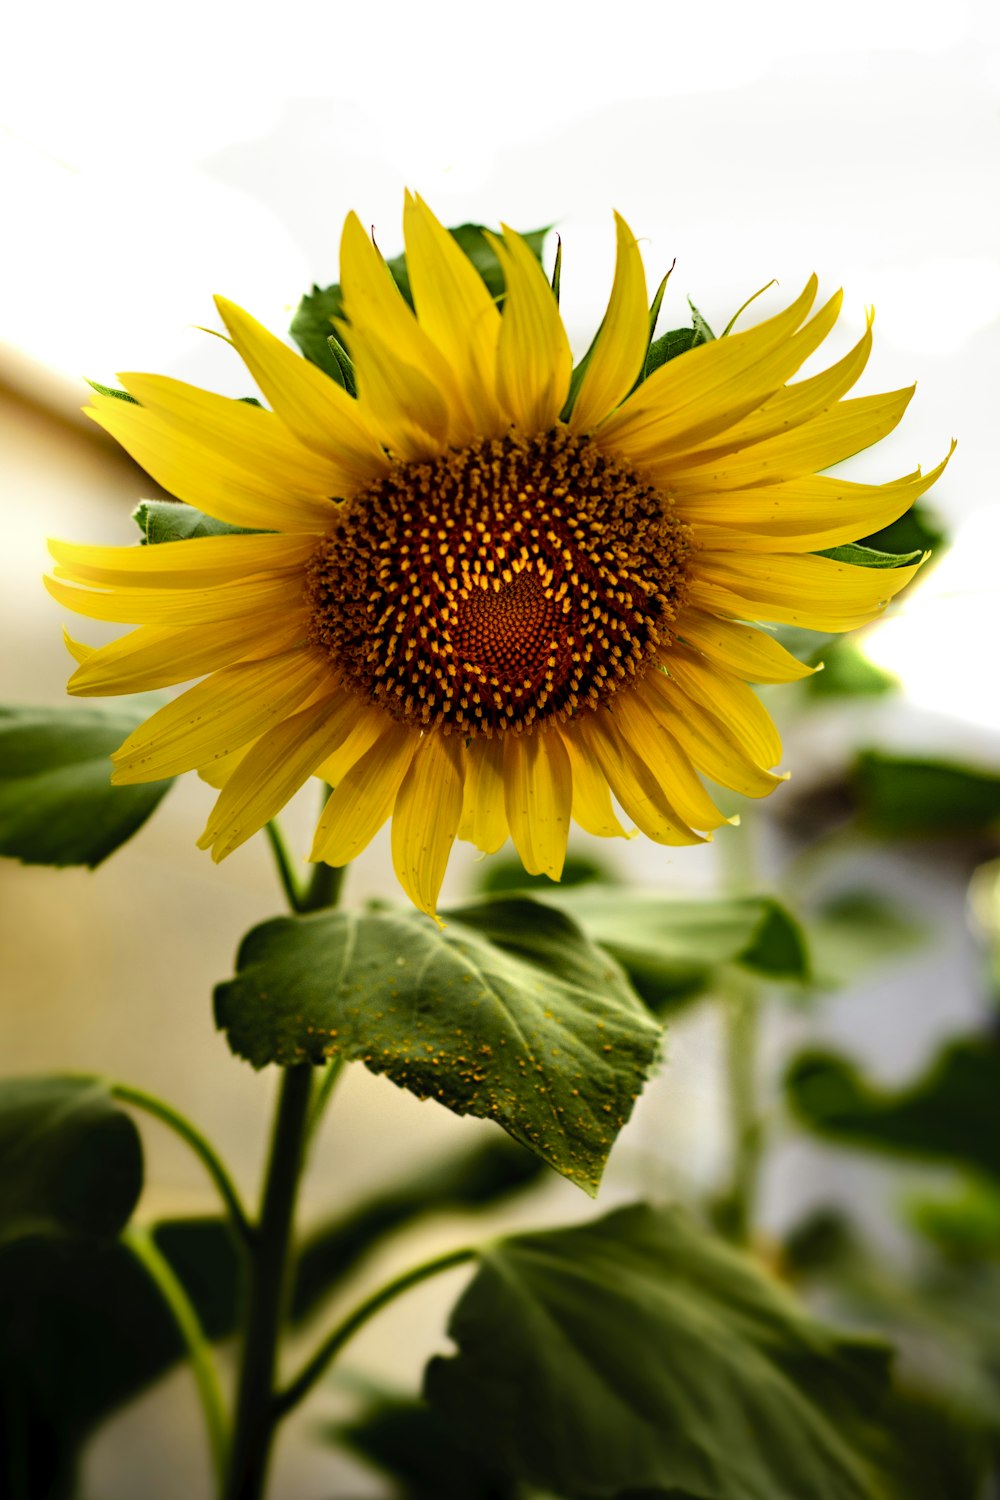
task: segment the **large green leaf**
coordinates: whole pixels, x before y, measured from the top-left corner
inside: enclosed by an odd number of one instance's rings
[[[74,1480],[79,1452],[94,1428],[186,1355],[173,1315],[145,1270],[123,1243],[99,1244],[89,1241],[26,1240],[0,1247],[0,1492],[6,1500],[68,1500],[79,1493]],[[217,1221],[171,1221],[154,1227],[155,1239],[181,1279],[208,1336],[217,1340],[235,1327],[240,1270],[239,1257]]]
[[[761,976],[780,981],[804,982],[810,975],[809,955],[803,932],[794,917],[773,897],[677,899],[652,892],[588,885],[564,891],[550,888],[541,899],[568,912],[580,923],[590,938],[614,956],[628,974],[635,989],[657,1012],[671,1008],[705,991],[718,979],[721,966],[734,964]]]
[[[31,864],[96,866],[135,833],[154,810],[172,782],[168,779],[134,786],[112,786],[110,756],[147,715],[149,709],[121,704],[106,708],[54,708],[0,707],[0,854]]]
[[[431,1361],[424,1383],[429,1400],[461,1440],[508,1472],[577,1500],[637,1493],[720,1500],[883,1500],[886,1491],[864,1452],[884,1381],[885,1353],[880,1346],[846,1338],[818,1323],[751,1262],[699,1228],[684,1212],[639,1205],[580,1228],[510,1238],[483,1251],[478,1273],[453,1311],[449,1329],[459,1353]]]
[[[942,760],[867,750],[858,755],[851,778],[861,820],[870,831],[886,836],[980,834],[1000,819],[1000,774]]]
[[[808,935],[815,982],[819,988],[831,988],[849,984],[868,969],[894,959],[926,942],[928,935],[926,924],[918,922],[906,911],[877,891],[861,888],[842,890],[825,901],[808,916]]]
[[[568,916],[525,897],[489,900],[445,913],[444,932],[417,912],[329,912],[268,922],[248,933],[239,953],[237,978],[216,988],[216,1016],[234,1051],[257,1067],[342,1056],[358,1060],[421,1097],[432,1097],[454,1111],[492,1119],[564,1175],[594,1194],[610,1149],[656,1059],[661,1032],[608,955],[594,946]]]
[[[142,1187],[142,1153],[139,1135],[130,1117],[115,1103],[106,1086],[98,1079],[42,1076],[0,1080],[0,1243],[38,1236],[84,1236],[96,1239],[115,1238],[130,1217]]]
[[[925,1075],[904,1090],[885,1090],[871,1083],[848,1058],[818,1049],[804,1053],[792,1062],[786,1077],[787,1096],[799,1120],[815,1132],[846,1145],[972,1166],[1000,1178],[1000,1043],[994,1037],[956,1041],[943,1050]]]

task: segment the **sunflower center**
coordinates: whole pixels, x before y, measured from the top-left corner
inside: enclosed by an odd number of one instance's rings
[[[684,591],[688,533],[656,490],[591,444],[561,428],[529,440],[514,434],[394,467],[387,476],[360,491],[339,509],[334,527],[317,548],[309,570],[312,639],[324,648],[347,683],[401,721],[470,735],[520,731],[600,705],[645,669],[668,633]]]

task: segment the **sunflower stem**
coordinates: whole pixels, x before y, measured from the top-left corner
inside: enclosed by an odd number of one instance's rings
[[[297,913],[301,911],[305,893],[296,875],[292,859],[282,831],[276,820],[271,820],[264,826],[275,861],[278,874],[287,900],[293,911]]]
[[[284,1069],[264,1188],[258,1231],[251,1262],[245,1332],[232,1444],[224,1500],[261,1500],[278,1414],[274,1407],[273,1390],[279,1335],[286,1303],[293,1222],[312,1093],[312,1066],[301,1064]]]

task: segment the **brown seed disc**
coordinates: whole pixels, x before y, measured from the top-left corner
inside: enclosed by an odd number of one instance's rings
[[[525,730],[606,702],[620,685],[642,673],[666,639],[684,592],[690,533],[673,515],[670,503],[630,470],[599,452],[595,446],[560,427],[532,440],[513,434],[418,462],[403,463],[344,503],[308,568],[312,639],[324,647],[348,684],[401,721],[472,735]]]

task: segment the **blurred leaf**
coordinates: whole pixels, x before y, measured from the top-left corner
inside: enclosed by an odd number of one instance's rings
[[[859,539],[860,544],[875,549],[898,554],[913,552],[939,554],[947,542],[947,534],[934,514],[919,502],[900,518],[878,531]]]
[[[868,749],[859,754],[850,775],[861,821],[871,832],[890,837],[924,834],[955,835],[963,833],[984,833],[1000,816],[1000,775],[936,759],[891,754]]]
[[[142,543],[149,545],[207,536],[238,534],[260,534],[222,522],[180,501],[143,500],[131,516],[142,533]]]
[[[823,699],[833,697],[878,696],[898,691],[899,680],[871,662],[852,639],[843,638],[823,650],[824,669],[803,681],[802,690],[809,697]]]
[[[172,783],[171,778],[134,786],[111,786],[111,755],[148,714],[148,708],[120,703],[110,708],[48,708],[0,707],[0,854],[31,864],[96,866],[128,840],[148,819]]]
[[[825,658],[827,651],[839,644],[842,638],[840,635],[810,630],[790,625],[783,625],[768,628],[767,633],[771,635],[798,660],[813,666]]]
[[[702,994],[718,980],[720,967],[731,963],[773,980],[803,982],[810,976],[809,956],[803,932],[794,917],[775,899],[768,897],[711,898],[680,900],[647,891],[591,886],[565,891],[550,887],[543,897],[546,904],[559,907],[578,920],[592,940],[609,952],[627,973],[636,991],[658,1013]]]
[[[868,969],[919,946],[928,939],[925,928],[879,892],[858,888],[841,892],[828,900],[809,916],[807,924],[808,938],[816,983],[822,988],[846,986]]]
[[[369,1390],[360,1411],[347,1421],[329,1425],[325,1430],[329,1442],[347,1449],[399,1483],[407,1500],[522,1500],[516,1483],[493,1470],[487,1462],[457,1444],[444,1421],[421,1399]]]
[[[789,1102],[799,1120],[810,1129],[840,1144],[966,1165],[1000,1178],[1000,1043],[992,1038],[956,1040],[941,1052],[925,1075],[907,1088],[895,1091],[874,1086],[849,1059],[821,1050],[806,1051],[793,1061],[785,1078]]]
[[[848,543],[833,548],[820,550],[816,555],[860,567],[880,569],[891,569],[910,565],[919,560],[921,553],[917,551],[901,554],[883,552],[855,543]]]
[[[490,1206],[535,1183],[545,1168],[536,1156],[501,1136],[433,1163],[423,1171],[414,1171],[315,1228],[303,1241],[297,1261],[290,1313],[293,1322],[308,1318],[322,1299],[356,1269],[357,1265],[391,1234],[431,1214]]]
[[[444,932],[418,912],[332,912],[276,919],[250,931],[240,948],[237,978],[216,988],[216,1016],[234,1051],[257,1067],[342,1056],[360,1061],[421,1097],[432,1097],[455,1112],[490,1118],[587,1192],[594,1194],[612,1145],[657,1057],[661,1031],[635,996],[613,960],[593,946],[570,918],[526,897],[489,900],[447,912]]]
[[[806,1286],[820,1292],[831,1315],[892,1341],[897,1347],[897,1380],[907,1397],[924,1397],[958,1418],[973,1446],[984,1431],[1000,1432],[1000,1267],[993,1263],[955,1267],[921,1264],[908,1269],[875,1254],[837,1210],[818,1210],[792,1232],[785,1245],[785,1270]],[[975,1495],[975,1490],[928,1490],[934,1500],[951,1500],[951,1496]]]
[[[987,1181],[973,1178],[966,1181],[960,1191],[947,1196],[922,1194],[908,1196],[904,1206],[908,1220],[915,1229],[942,1252],[953,1259],[968,1260],[1000,1258],[1000,1187]]]
[[[69,1500],[78,1493],[75,1478],[78,1454],[92,1431],[113,1412],[187,1355],[173,1318],[143,1267],[123,1244],[32,1240],[6,1245],[0,1252],[0,1492],[6,1500]],[[239,1257],[218,1221],[172,1221],[155,1227],[155,1236],[192,1298],[209,1337],[217,1338],[233,1330],[239,1283]]]
[[[474,869],[477,894],[490,895],[520,891],[535,894],[552,892],[553,882],[545,875],[531,876],[526,871],[518,857],[498,856],[478,862]],[[591,857],[568,854],[559,884],[560,889],[595,883],[615,884],[613,875],[604,863]]]
[[[0,1080],[0,1243],[35,1236],[81,1236],[97,1239],[115,1238],[130,1218],[142,1188],[143,1165],[140,1136],[130,1117],[116,1104],[102,1080],[89,1078],[27,1077]]]
[[[685,1494],[746,1500],[882,1500],[886,1490],[864,1451],[878,1416],[887,1356],[880,1346],[843,1337],[815,1321],[754,1264],[702,1230],[679,1210],[638,1205],[582,1227],[507,1239],[483,1250],[478,1273],[457,1304],[448,1327],[459,1353],[430,1361],[425,1382],[428,1399],[461,1441],[527,1481],[573,1497]]]

